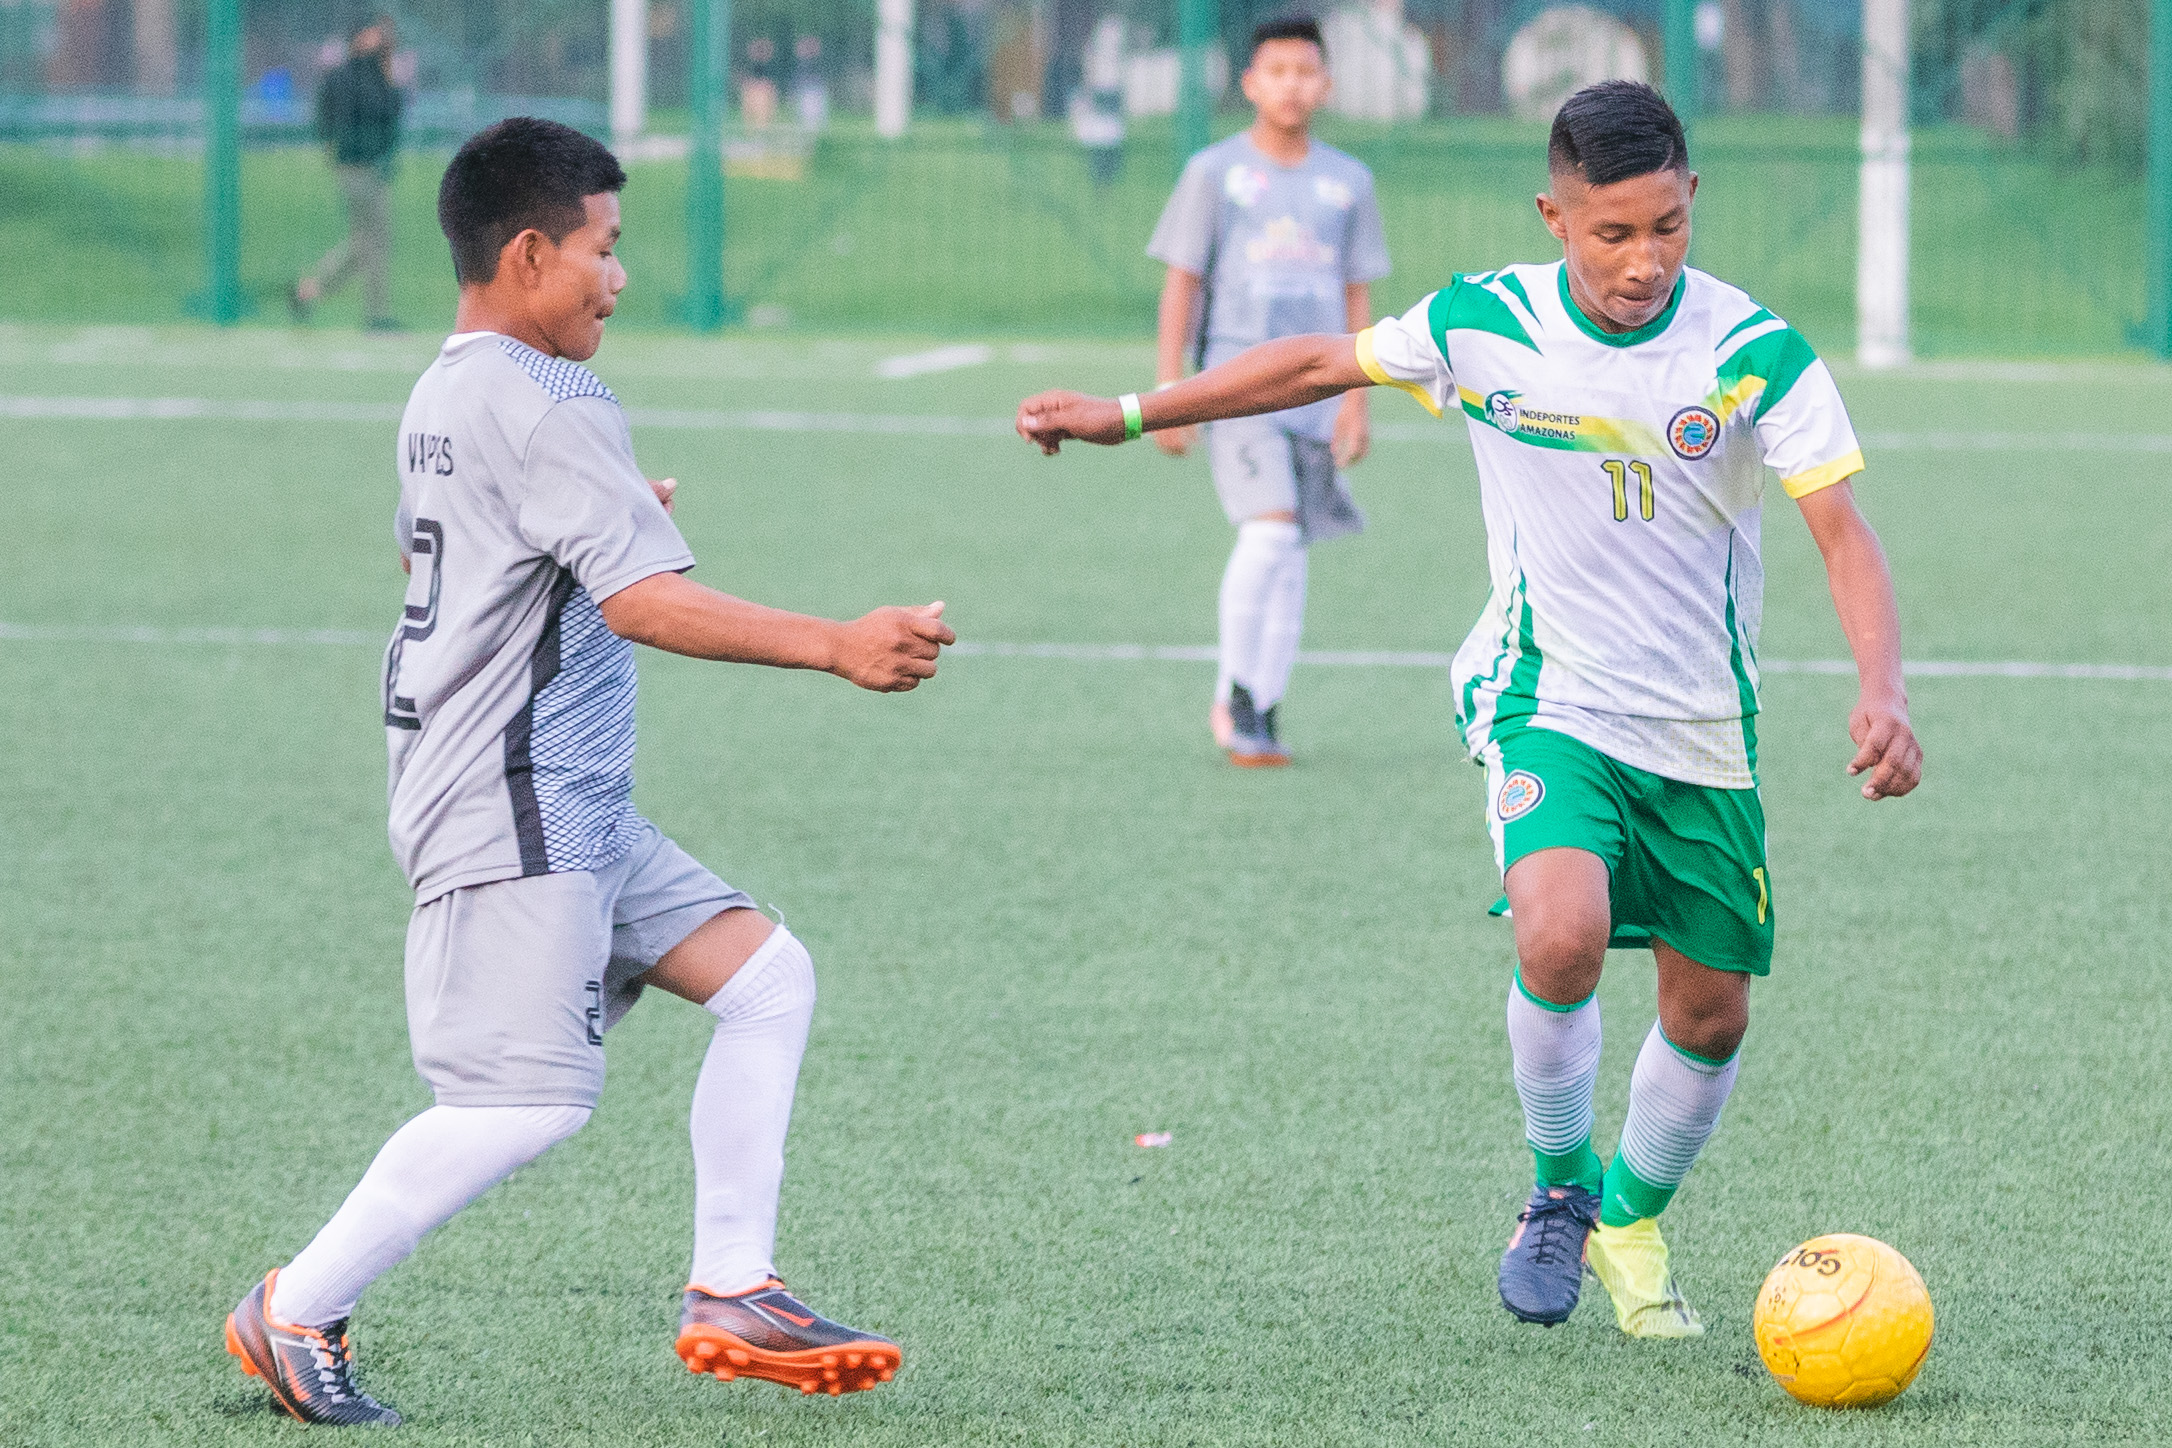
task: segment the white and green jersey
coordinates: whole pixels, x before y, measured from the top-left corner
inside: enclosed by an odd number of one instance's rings
[[[1467,419],[1480,476],[1491,580],[1490,602],[1453,661],[1458,725],[1474,758],[1502,733],[1527,725],[1559,730],[1624,763],[1676,780],[1723,789],[1756,784],[1757,642],[1762,603],[1760,515],[1768,465],[1796,499],[1852,476],[1864,462],[1832,376],[1799,334],[1742,292],[1702,272],[1685,269],[1664,312],[1646,327],[1621,336],[1600,331],[1571,303],[1562,262],[1460,276],[1404,314],[1358,334],[1357,359],[1372,381],[1409,391],[1437,416],[1458,407]]]

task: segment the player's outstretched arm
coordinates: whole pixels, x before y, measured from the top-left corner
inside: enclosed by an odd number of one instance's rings
[[[1144,431],[1187,426],[1207,421],[1282,411],[1373,384],[1358,362],[1354,335],[1322,335],[1283,338],[1253,347],[1226,362],[1138,400]],[[1126,421],[1119,400],[1053,390],[1022,402],[1016,424],[1019,434],[1053,456],[1066,439],[1108,445],[1126,440]]]
[[[1186,374],[1186,360],[1193,334],[1194,316],[1203,285],[1201,276],[1174,265],[1167,267],[1157,313],[1157,381],[1164,386],[1182,381]],[[1197,438],[1195,428],[1163,428],[1154,433],[1154,443],[1170,456],[1183,456]]]
[[[767,607],[721,593],[673,572],[649,577],[610,596],[600,605],[606,624],[615,633],[634,642],[696,658],[826,671],[872,691],[905,692],[936,673],[940,647],[955,642],[955,633],[941,620],[942,602],[914,608],[883,607],[851,622],[839,622]]]
[[[1822,554],[1836,610],[1858,667],[1861,694],[1849,721],[1849,732],[1859,750],[1847,769],[1851,775],[1869,774],[1861,789],[1870,800],[1906,795],[1920,783],[1923,755],[1910,724],[1903,676],[1897,606],[1889,568],[1880,541],[1857,506],[1851,483],[1844,481],[1804,496],[1798,503]]]

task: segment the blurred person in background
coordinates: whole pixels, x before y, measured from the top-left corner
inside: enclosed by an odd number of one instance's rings
[[[820,36],[810,34],[797,37],[794,45],[795,65],[792,89],[792,99],[797,124],[806,131],[818,132],[826,128],[830,109],[829,86],[821,68],[822,42]]]
[[[1119,175],[1126,130],[1122,106],[1122,76],[1125,24],[1121,17],[1106,14],[1097,21],[1084,53],[1079,84],[1071,93],[1068,106],[1073,135],[1085,150],[1090,178],[1098,187],[1112,184]]]
[[[1310,120],[1329,95],[1330,82],[1320,28],[1311,16],[1294,12],[1262,23],[1254,31],[1241,91],[1257,112],[1251,128],[1200,151],[1188,163],[1146,250],[1167,267],[1158,318],[1158,382],[1166,389],[1184,378],[1188,363],[1211,367],[1259,343],[1295,335],[1363,330],[1371,321],[1369,284],[1389,274],[1390,262],[1370,171],[1357,160],[1311,137]],[[1361,530],[1364,521],[1341,474],[1369,449],[1369,420],[1360,388],[1304,406],[1211,423],[1206,438],[1215,488],[1237,535],[1219,593],[1219,678],[1209,720],[1216,741],[1240,767],[1286,766],[1291,758],[1280,737],[1277,712],[1296,660],[1303,621],[1310,544]],[[1156,430],[1155,443],[1173,456],[1188,451],[1196,428]]]
[[[298,280],[289,292],[290,307],[297,321],[306,320],[317,303],[359,273],[362,279],[365,328],[375,331],[399,330],[390,310],[389,265],[391,244],[389,192],[405,98],[393,81],[394,25],[389,17],[379,17],[352,36],[345,61],[326,74],[317,94],[316,121],[319,137],[328,147],[346,208],[348,226],[345,238],[322,258],[313,273]]]
[[[740,89],[741,115],[747,130],[765,130],[775,120],[779,106],[779,89],[775,76],[778,48],[769,36],[756,36],[746,47],[747,63]]]

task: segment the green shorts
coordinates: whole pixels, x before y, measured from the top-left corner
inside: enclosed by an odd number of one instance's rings
[[[1594,853],[1608,865],[1616,946],[1640,936],[1655,936],[1694,961],[1709,967],[1767,975],[1774,939],[1770,873],[1765,858],[1765,823],[1757,789],[1720,789],[1676,781],[1626,765],[1555,729],[1525,726],[1493,742],[1482,754],[1488,771],[1488,824],[1503,875],[1519,858],[1538,850],[1566,846]]]

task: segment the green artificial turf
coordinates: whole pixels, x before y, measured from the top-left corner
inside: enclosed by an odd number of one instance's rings
[[[783,911],[815,953],[823,984],[790,1147],[778,1265],[813,1304],[905,1345],[898,1382],[839,1402],[690,1378],[669,1351],[691,1207],[684,1117],[709,1018],[668,999],[645,1004],[611,1037],[611,1081],[591,1126],[462,1215],[371,1291],[356,1321],[365,1381],[412,1419],[398,1441],[419,1444],[2142,1444],[2162,1435],[2172,1247],[2157,1228],[2153,1167],[2168,1133],[2166,681],[1952,677],[1912,685],[1928,780],[1913,799],[1869,806],[1843,775],[1848,680],[1775,672],[1760,733],[1781,939],[1725,1123],[1666,1219],[1681,1281],[1713,1329],[1695,1344],[1625,1341],[1598,1300],[1555,1332],[1516,1325],[1497,1306],[1493,1267],[1529,1178],[1500,1024],[1510,965],[1475,771],[1458,760],[1444,676],[1421,668],[1301,667],[1286,711],[1297,767],[1267,775],[1228,769],[1205,738],[1206,664],[955,656],[914,695],[645,655],[638,803],[702,859]],[[220,1350],[219,1320],[254,1278],[302,1245],[424,1093],[408,1064],[399,978],[407,899],[385,849],[376,647],[366,643],[137,643],[0,636],[0,965],[10,1006],[0,1110],[0,1445],[275,1442],[298,1435]],[[976,642],[1205,643],[1227,536],[1203,469],[1141,447],[1044,459],[1004,438],[635,429],[647,469],[683,479],[681,520],[712,585],[830,614],[939,596]],[[7,420],[0,622],[23,629],[249,627],[381,631],[397,611],[388,423]],[[2136,365],[1842,376],[1872,458],[1861,493],[1896,562],[1911,658],[2172,664],[2167,453],[1929,449],[1928,434],[2162,428],[2172,376]],[[1059,382],[1108,391],[1150,375],[1146,347],[1057,342],[915,381],[877,380],[874,360],[928,343],[619,337],[596,364],[630,406],[1003,416],[1022,393]],[[1373,529],[1317,551],[1308,644],[1319,649],[1452,649],[1481,601],[1483,560],[1469,452],[1448,427],[1435,440],[1385,439],[1356,477]],[[1938,1307],[1939,1337],[1920,1382],[1887,1410],[1831,1415],[1793,1405],[1756,1364],[1748,1313],[1762,1274],[1797,1241],[1835,1229],[1876,1234],[1917,1263]],[[345,334],[0,328],[0,394],[398,402],[431,343]],[[1844,653],[1806,531],[1773,489],[1764,656],[1804,662]],[[1610,1146],[1653,999],[1648,956],[1611,957],[1599,1136]],[[1405,428],[1419,409],[1383,395],[1375,416]]]

